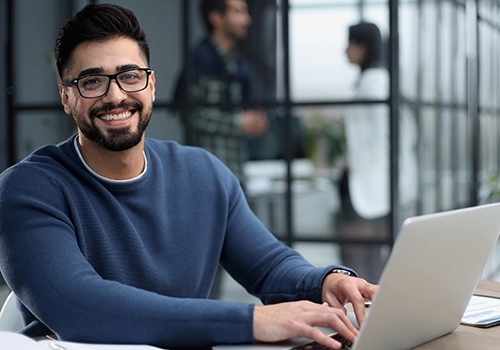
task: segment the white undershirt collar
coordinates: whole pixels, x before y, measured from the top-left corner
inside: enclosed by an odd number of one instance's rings
[[[129,179],[121,180],[111,179],[98,174],[88,166],[88,165],[85,161],[81,153],[77,144],[77,142],[78,136],[76,136],[73,143],[76,151],[78,155],[82,162],[89,172],[95,176],[96,177],[102,180],[113,183],[121,183],[121,184],[135,181],[143,177],[147,170],[147,166],[148,164],[146,155],[144,151],[143,152],[145,164],[144,169],[139,175],[133,178]]]

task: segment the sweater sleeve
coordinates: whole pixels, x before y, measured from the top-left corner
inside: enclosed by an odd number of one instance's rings
[[[255,215],[249,207],[239,185],[225,169],[221,168],[222,174],[221,176],[229,187],[228,192],[231,196],[228,223],[221,263],[234,279],[242,285],[252,294],[260,298],[263,303],[267,304],[287,301],[308,300],[321,303],[322,284],[325,277],[335,267],[351,270],[342,266],[331,265],[325,268],[319,268],[312,265],[296,251],[284,245],[274,237]]]
[[[33,316],[33,320],[39,320],[63,340],[73,341],[107,343],[148,344],[161,347],[204,347],[220,343],[239,343],[252,341],[252,325],[253,305],[214,300],[180,298],[170,297],[102,278],[83,256],[80,243],[76,237],[72,216],[58,186],[64,186],[41,171],[16,166],[3,174],[0,179],[0,267],[7,282],[21,302]]]

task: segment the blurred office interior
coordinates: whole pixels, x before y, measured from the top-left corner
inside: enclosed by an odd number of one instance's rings
[[[381,30],[384,38],[385,56],[391,79],[390,97],[386,100],[355,102],[359,104],[386,104],[390,110],[391,160],[391,235],[386,239],[358,243],[384,245],[388,252],[405,217],[483,204],[499,199],[500,136],[500,2],[491,0],[247,0],[253,21],[246,39],[241,44],[241,50],[257,71],[259,95],[253,103],[268,110],[273,133],[257,141],[245,166],[248,200],[254,211],[269,229],[285,243],[299,250],[315,264],[341,263],[338,251],[343,241],[335,233],[335,216],[339,209],[338,184],[342,159],[342,110],[353,103],[351,98],[359,71],[348,62],[345,53],[349,26],[361,21],[374,22]],[[21,160],[34,150],[46,144],[60,142],[76,132],[72,120],[62,111],[57,87],[58,79],[53,60],[54,43],[60,28],[69,16],[89,3],[111,2],[127,7],[136,13],[146,32],[151,51],[151,66],[156,76],[156,101],[152,120],[146,133],[148,137],[188,143],[189,135],[178,113],[172,110],[172,95],[187,53],[204,35],[198,8],[199,0],[120,0],[96,1],[74,0],[0,0],[0,37],[3,45],[0,60],[0,171]],[[400,131],[402,110],[410,114],[417,126],[418,143],[415,150],[418,162],[417,200],[401,205],[399,190],[399,142],[407,136]],[[493,253],[483,278],[497,279],[500,258]],[[238,289],[227,279],[222,297],[239,301]]]

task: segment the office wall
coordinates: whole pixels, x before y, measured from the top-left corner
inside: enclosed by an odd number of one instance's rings
[[[37,2],[21,0],[13,2],[14,18],[13,36],[14,46],[13,58],[14,84],[14,97],[16,105],[27,107],[41,105],[49,105],[60,106],[57,84],[58,80],[53,60],[53,50],[58,31],[67,16],[71,12],[70,3],[53,0]],[[63,113],[62,109],[52,110],[31,110],[27,109],[18,111],[16,118],[17,129],[16,134],[17,158],[21,159],[37,148],[48,143],[58,142],[73,131],[71,119]]]

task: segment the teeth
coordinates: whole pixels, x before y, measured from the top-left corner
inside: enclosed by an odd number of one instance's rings
[[[128,112],[127,112],[119,114],[113,114],[100,116],[100,119],[107,121],[117,120],[121,120],[129,118],[132,114],[130,111]]]

